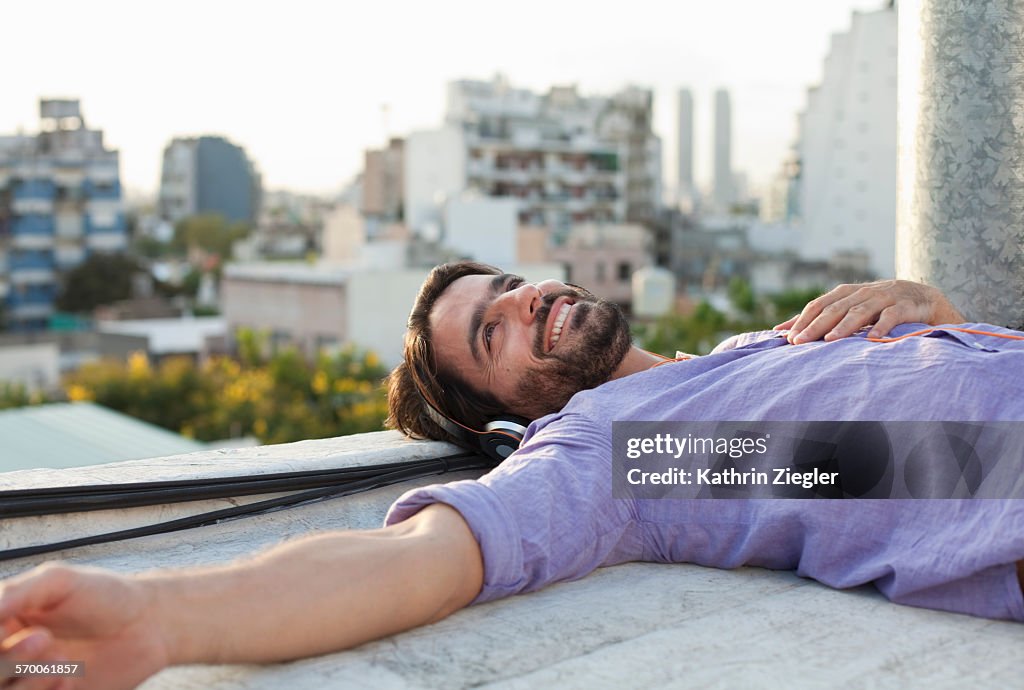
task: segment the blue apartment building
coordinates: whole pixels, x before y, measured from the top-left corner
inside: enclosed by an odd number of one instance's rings
[[[118,152],[104,147],[102,131],[86,128],[78,100],[40,100],[40,133],[33,135],[0,136],[0,302],[7,330],[17,332],[45,330],[54,311],[63,273],[83,262],[92,252],[124,252],[128,243],[121,189]]]
[[[164,148],[159,201],[161,217],[174,223],[194,214],[219,214],[228,221],[255,224],[259,210],[261,193],[261,179],[256,167],[243,148],[220,136],[202,136],[193,138],[175,138]]]

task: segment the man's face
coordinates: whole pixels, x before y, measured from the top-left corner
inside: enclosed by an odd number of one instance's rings
[[[576,392],[600,385],[610,378],[631,347],[628,324],[617,306],[554,280],[534,284],[525,283],[515,275],[467,275],[453,282],[439,297],[429,316],[438,365],[443,372],[455,375],[477,391],[489,391],[511,413],[534,419],[562,408]]]

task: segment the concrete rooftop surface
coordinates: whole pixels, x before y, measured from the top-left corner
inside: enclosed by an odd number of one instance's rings
[[[1022,625],[892,605],[871,587],[839,592],[789,573],[750,568],[724,571],[689,565],[628,564],[602,569],[577,582],[559,584],[536,593],[468,608],[441,622],[338,653],[283,664],[178,667],[161,672],[142,685],[143,690],[383,688],[613,688],[862,687],[883,688],[1024,687],[1024,629]],[[462,472],[180,532],[74,549],[51,555],[0,562],[1,578],[51,558],[127,571],[228,561],[270,544],[318,530],[379,527],[391,501],[410,487],[474,475]],[[58,470],[41,469],[0,474],[0,490],[237,475],[330,468],[441,456],[454,452],[449,444],[407,441],[393,431],[256,448],[206,451],[164,458]],[[253,496],[128,509],[9,519],[0,522],[0,549],[50,542],[161,521],[268,498]]]

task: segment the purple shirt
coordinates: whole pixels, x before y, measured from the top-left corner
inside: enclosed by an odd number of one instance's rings
[[[1024,620],[1024,603],[1013,564],[1024,557],[1024,500],[645,500],[612,498],[611,440],[613,420],[660,421],[745,420],[1024,421],[1024,341],[938,330],[929,335],[876,344],[859,335],[830,343],[820,342],[791,346],[775,332],[744,334],[722,343],[711,355],[654,368],[575,395],[562,411],[533,422],[519,451],[483,478],[408,491],[391,508],[385,522],[395,523],[438,501],[459,509],[481,546],[485,568],[484,585],[477,602],[537,589],[552,582],[580,578],[598,567],[629,561],[687,562],[727,569],[744,565],[791,570],[834,587],[850,587],[872,582],[892,601],[995,618]],[[893,337],[927,327],[909,323],[894,330]],[[969,328],[1022,335],[989,325],[967,324]]]

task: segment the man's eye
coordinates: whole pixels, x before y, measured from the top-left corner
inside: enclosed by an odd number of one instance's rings
[[[521,278],[512,278],[506,286],[506,292],[511,291],[524,284],[524,280]]]
[[[484,336],[486,345],[489,351],[490,348],[491,338],[495,329],[495,325],[492,324],[485,327]]]

